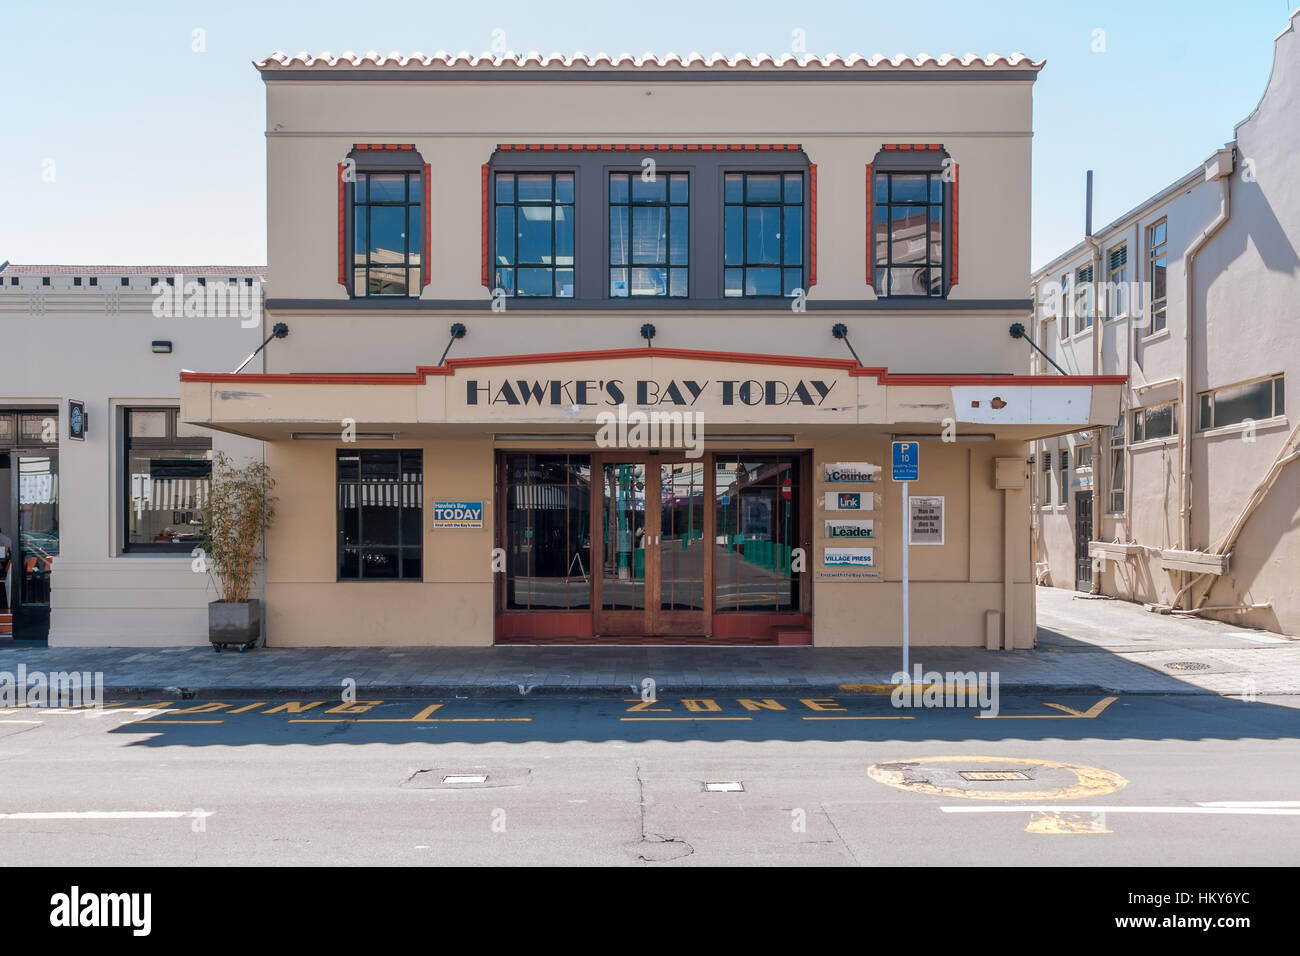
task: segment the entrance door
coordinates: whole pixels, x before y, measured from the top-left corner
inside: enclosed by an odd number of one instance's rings
[[[1092,491],[1075,492],[1075,532],[1076,554],[1076,590],[1090,590],[1092,583],[1092,559],[1089,553],[1089,544],[1092,539]]]
[[[58,492],[58,454],[53,451],[18,451],[10,455],[17,526],[16,534],[10,534],[16,550],[8,574],[8,599],[15,612],[15,638],[44,640],[48,635],[52,575],[59,551]]]
[[[712,590],[708,548],[712,516],[705,507],[707,471],[703,461],[668,455],[599,455],[592,467],[598,478],[601,493],[592,495],[593,561],[595,592],[595,629],[597,636],[707,636]]]

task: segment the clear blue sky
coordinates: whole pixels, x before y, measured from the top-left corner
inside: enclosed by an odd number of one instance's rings
[[[931,0],[925,3],[660,0],[650,4],[588,0],[445,2],[148,2],[39,3],[5,0],[0,8],[0,89],[4,89],[0,161],[0,262],[262,264],[265,257],[264,88],[250,61],[277,51],[487,51],[498,28],[514,52],[788,53],[794,29],[803,29],[811,54],[1023,53],[1049,61],[1035,88],[1033,263],[1039,266],[1078,241],[1082,232],[1084,171],[1096,169],[1095,222],[1103,225],[1183,174],[1232,136],[1233,126],[1254,108],[1268,79],[1275,35],[1286,26],[1291,0],[1060,3],[1043,0]],[[205,53],[192,52],[194,29],[204,30]],[[1095,29],[1105,30],[1105,52],[1092,52]]]

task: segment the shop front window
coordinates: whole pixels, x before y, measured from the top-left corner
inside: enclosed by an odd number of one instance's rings
[[[590,608],[591,538],[591,467],[588,455],[506,454],[504,465],[506,574],[505,585],[505,608],[513,610],[558,610]]]
[[[792,550],[798,546],[800,522],[800,478],[797,458],[781,456],[718,456],[716,460],[714,493],[715,527],[714,559],[715,603],[716,611],[799,611],[799,574],[792,572]]]

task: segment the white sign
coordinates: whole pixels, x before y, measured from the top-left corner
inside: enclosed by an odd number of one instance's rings
[[[829,483],[874,482],[878,480],[877,476],[880,466],[865,462],[825,462],[823,466],[823,482]]]
[[[824,551],[824,566],[831,567],[874,568],[874,548],[836,548],[826,547]]]
[[[944,545],[944,506],[945,498],[941,496],[909,496],[909,544],[914,545]]]
[[[874,492],[825,492],[825,510],[832,511],[874,511]]]
[[[825,520],[825,537],[840,539],[853,539],[874,538],[874,520]]]

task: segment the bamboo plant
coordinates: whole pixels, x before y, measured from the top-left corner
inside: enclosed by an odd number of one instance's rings
[[[204,547],[207,569],[223,602],[246,603],[255,578],[264,536],[274,517],[276,499],[269,494],[276,484],[268,465],[256,460],[239,468],[224,452],[217,452],[212,461],[212,475],[203,519]]]

